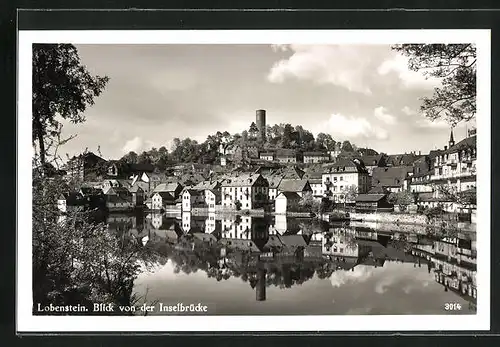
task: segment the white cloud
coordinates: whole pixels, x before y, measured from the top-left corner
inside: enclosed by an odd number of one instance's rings
[[[387,75],[391,73],[395,73],[406,88],[416,88],[431,89],[440,85],[441,84],[440,79],[432,77],[427,78],[421,73],[423,72],[413,71],[408,69],[408,58],[400,54],[396,54],[390,59],[386,60],[379,66],[377,70],[380,75]]]
[[[424,128],[443,129],[450,128],[450,125],[446,122],[442,120],[435,120],[433,121],[428,118],[425,118],[425,116],[416,121],[416,125],[420,128]]]
[[[416,111],[415,111],[409,107],[408,106],[404,106],[401,111],[405,114],[409,116],[416,115]]]
[[[380,120],[387,124],[391,124],[391,125],[396,123],[396,117],[388,113],[386,108],[382,106],[375,108],[374,113],[375,117]]]
[[[123,153],[128,153],[131,151],[133,151],[139,154],[141,152],[145,150],[148,150],[155,146],[154,142],[153,142],[149,140],[144,141],[141,137],[137,136],[132,139],[127,141],[123,147],[122,148]]]
[[[341,114],[332,114],[326,123],[320,124],[319,128],[320,132],[327,132],[333,135],[336,135],[353,139],[356,138],[372,138],[380,140],[386,140],[389,136],[388,132],[384,129],[380,127],[372,125],[366,118],[358,118],[350,116],[345,116]]]
[[[268,80],[273,83],[282,83],[289,78],[295,78],[301,80],[309,80],[319,84],[332,84],[346,88],[350,91],[371,94],[371,91],[368,84],[366,71],[373,62],[369,54],[365,54],[354,46],[322,45],[289,45],[286,49],[279,45],[273,45],[274,51],[290,49],[293,53],[289,58],[278,61],[271,69],[268,75]]]
[[[374,275],[374,268],[366,266],[359,265],[359,266],[354,267],[354,271],[350,271],[340,270],[334,272],[330,278],[331,283],[333,287],[339,287],[347,283],[360,282],[365,282]]]
[[[284,52],[288,51],[288,45],[284,44],[272,44],[271,47],[274,52]]]
[[[441,129],[449,128],[450,126],[447,122],[441,119],[435,120],[433,121],[422,114],[420,114],[416,111],[407,106],[406,106],[401,109],[403,113],[409,116],[415,117],[415,124],[418,128],[422,128]]]
[[[390,286],[394,284],[396,282],[395,281],[394,277],[383,277],[375,286],[375,292],[379,294],[383,294],[386,293]]]

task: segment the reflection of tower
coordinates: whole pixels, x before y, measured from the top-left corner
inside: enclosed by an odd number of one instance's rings
[[[259,131],[259,135],[260,139],[265,141],[266,137],[266,111],[264,110],[257,110],[256,113],[256,125]]]
[[[265,301],[266,299],[266,270],[264,269],[258,269],[257,271],[257,275],[256,296],[256,300],[259,301]]]

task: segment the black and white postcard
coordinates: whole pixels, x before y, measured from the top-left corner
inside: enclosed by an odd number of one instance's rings
[[[209,331],[328,331],[489,330],[490,325],[490,30],[448,30],[178,31],[20,31],[18,71],[18,210],[26,211],[18,218],[17,326],[23,332],[107,331],[154,332]]]

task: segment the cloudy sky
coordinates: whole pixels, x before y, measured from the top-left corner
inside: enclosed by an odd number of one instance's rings
[[[349,140],[361,147],[367,146],[388,153],[398,153],[421,150],[425,152],[445,145],[449,135],[449,127],[443,123],[431,123],[417,113],[421,97],[430,94],[439,81],[425,79],[418,73],[409,71],[404,58],[391,50],[388,45],[289,45],[285,46],[255,45],[77,45],[82,62],[92,73],[111,77],[106,89],[86,113],[87,122],[83,124],[65,126],[64,134],[78,134],[76,138],[64,146],[63,151],[71,155],[81,152],[86,148],[94,152],[99,144],[104,158],[118,158],[130,150],[138,152],[163,145],[170,149],[171,139],[188,137],[201,141],[216,131],[242,132],[255,118],[255,109],[267,109],[267,124],[284,123],[299,124],[316,134],[320,132],[330,133],[335,140]],[[466,131],[464,125],[455,129],[455,140],[464,138]]]
[[[444,287],[435,281],[433,272],[429,273],[425,262],[420,268],[410,263],[398,263],[386,261],[383,267],[376,268],[372,266],[358,265],[351,271],[338,270],[334,272],[330,278],[321,280],[316,276],[300,285],[296,285],[287,289],[271,286],[266,288],[266,301],[256,302],[255,289],[235,276],[219,282],[212,278],[207,278],[207,274],[201,270],[188,275],[182,272],[175,274],[173,262],[169,261],[163,266],[159,267],[153,271],[141,273],[135,283],[135,292],[139,295],[145,295],[146,291],[150,302],[157,300],[163,304],[203,302],[220,314],[325,314],[329,315],[362,314],[440,314],[451,313],[444,310],[444,302],[456,302],[461,304],[463,308],[460,313],[464,314],[471,313],[465,300],[451,291],[445,292]]]

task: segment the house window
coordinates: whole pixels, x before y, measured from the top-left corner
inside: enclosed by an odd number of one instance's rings
[[[340,181],[343,181],[343,176],[340,176]]]
[[[337,177],[334,177],[333,180],[335,182],[337,182]]]

